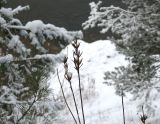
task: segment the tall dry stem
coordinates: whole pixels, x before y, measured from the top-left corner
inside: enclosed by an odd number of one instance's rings
[[[76,110],[77,116],[79,123],[80,124],[81,124],[81,122],[79,114],[78,107],[75,96],[73,89],[71,80],[72,78],[72,73],[70,72],[68,72],[68,63],[67,62],[68,58],[66,56],[64,59],[64,66],[65,72],[64,76],[67,81],[69,82],[70,88],[72,95],[74,103]]]
[[[60,80],[58,69],[57,70],[57,75],[60,86],[62,93],[64,101],[71,115],[74,120],[75,124],[78,124],[76,119],[68,104],[67,100],[65,96],[62,84]]]
[[[81,86],[80,73],[80,68],[82,65],[82,59],[80,58],[82,54],[82,53],[79,49],[80,44],[76,39],[72,44],[73,48],[74,46],[73,59],[75,60],[73,60],[75,67],[76,70],[78,75],[79,90],[80,95],[81,107],[83,120],[83,124],[85,124],[85,118],[83,105],[82,90]]]
[[[122,98],[122,105],[123,117],[123,123],[125,124],[125,113],[124,100],[124,93],[122,89],[122,96],[121,94]]]

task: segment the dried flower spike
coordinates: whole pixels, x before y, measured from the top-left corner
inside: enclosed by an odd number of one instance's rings
[[[66,74],[65,75],[66,80],[68,80],[70,82],[72,78],[72,74],[73,73],[69,72]]]
[[[144,115],[143,105],[142,107],[142,115],[140,115],[140,119],[143,124],[146,124],[146,119],[147,121],[148,117],[145,113]]]
[[[65,56],[63,60],[64,65],[66,62],[67,64],[68,57]]]
[[[83,119],[83,124],[85,124],[85,118],[83,106],[82,89],[81,91],[82,87],[81,89],[80,73],[80,68],[82,65],[82,59],[80,58],[82,54],[82,53],[79,49],[80,44],[76,39],[72,44],[73,48],[74,46],[73,56],[73,60],[75,67],[74,67],[76,70],[78,75],[79,89],[81,103],[81,107]]]
[[[148,117],[147,115],[140,115],[140,119],[143,124],[145,124],[146,121]]]
[[[79,48],[80,44],[76,39],[72,44],[73,48],[74,46],[73,58],[74,60],[73,61],[75,65],[75,68],[78,72],[79,70],[79,69],[82,65],[82,59],[80,58],[82,54],[82,52],[80,52]]]

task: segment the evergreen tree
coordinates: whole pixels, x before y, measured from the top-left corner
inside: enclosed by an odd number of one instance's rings
[[[50,66],[53,66],[54,61],[58,61],[59,58],[55,55],[53,53],[55,46],[56,45],[62,48],[76,38],[81,38],[83,33],[76,31],[67,31],[66,29],[57,27],[51,24],[45,24],[39,20],[35,20],[23,25],[19,19],[14,17],[20,12],[24,11],[29,9],[29,6],[22,7],[20,6],[14,9],[10,8],[5,8],[3,4],[7,1],[0,0],[0,114],[0,123],[7,124],[37,124],[44,123],[48,124],[52,123],[52,119],[54,118],[56,109],[55,102],[47,97],[50,90],[47,81],[48,75],[49,77]]]
[[[159,81],[158,73],[160,64],[159,65],[160,45],[160,22],[159,24],[160,18],[160,0],[123,0],[123,3],[126,4],[126,9],[121,8],[113,6],[107,7],[101,7],[102,2],[94,3],[95,2],[90,3],[91,10],[90,15],[87,21],[83,25],[84,29],[96,27],[100,27],[102,29],[101,32],[102,33],[112,32],[115,36],[113,40],[116,45],[118,50],[126,55],[130,63],[127,67],[121,67],[117,68],[115,72],[106,72],[105,76],[106,82],[115,82],[117,93],[120,93],[120,87],[123,86],[123,90],[128,91],[137,95],[144,94],[147,101],[149,94],[150,90],[156,88],[157,91],[159,91],[157,82]]]

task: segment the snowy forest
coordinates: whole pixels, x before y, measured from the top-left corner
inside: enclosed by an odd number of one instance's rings
[[[70,28],[62,27],[37,18],[33,20],[24,20],[25,12],[32,10],[31,5],[22,6],[21,4],[16,7],[11,7],[8,0],[0,0],[0,124],[160,124],[160,33],[160,0],[122,0],[120,6],[116,5],[107,5],[105,0],[88,3],[89,12],[86,20],[81,23],[81,27],[77,30],[70,30]],[[75,14],[77,19],[83,18]],[[63,20],[67,24],[67,18]],[[74,23],[74,19],[69,20]],[[83,12],[85,9],[79,9]]]

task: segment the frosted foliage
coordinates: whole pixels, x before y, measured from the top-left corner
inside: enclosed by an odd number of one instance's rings
[[[94,3],[96,2],[91,2],[90,5],[91,11],[87,21],[82,24],[85,30],[86,29],[96,27],[100,27],[102,28],[101,33],[105,33],[109,31],[110,30],[115,33],[121,35],[121,36],[123,40],[117,40],[117,42],[123,42],[124,45],[130,45],[134,43],[132,42],[136,42],[135,36],[138,39],[142,38],[145,33],[141,34],[141,31],[145,32],[151,37],[153,37],[153,35],[158,35],[158,39],[160,37],[159,32],[160,31],[156,29],[159,24],[160,18],[160,8],[159,10],[160,2],[157,0],[153,0],[152,2],[148,0],[124,0],[124,3],[128,4],[128,8],[127,10],[121,9],[123,8],[113,6],[107,7],[102,7],[100,6],[102,2]],[[155,41],[156,43],[157,39],[152,39],[154,43]]]
[[[13,61],[13,56],[10,54],[8,54],[8,55],[0,57],[0,63],[6,63],[12,61]]]
[[[138,76],[137,78],[136,75],[139,75],[140,81],[141,80],[139,84],[144,84],[153,86],[152,83],[154,77],[155,79],[157,68],[159,68],[159,60],[158,60],[153,56],[155,55],[159,55],[160,35],[159,30],[160,22],[159,24],[160,18],[160,4],[159,0],[123,0],[124,3],[127,4],[128,9],[123,9],[119,7],[112,6],[108,7],[101,7],[101,2],[96,3],[94,2],[90,3],[91,10],[90,15],[87,21],[83,23],[83,25],[84,29],[91,28],[96,26],[102,28],[101,33],[106,33],[110,31],[118,36],[114,41],[115,43],[118,47],[117,48],[127,55],[130,60],[131,64],[132,73],[136,73],[129,78],[135,77],[134,78],[138,80]],[[123,69],[123,72],[125,72],[125,69]],[[145,83],[146,81],[151,83]],[[121,82],[119,81],[117,80],[117,82]],[[127,84],[130,86],[132,85]]]
[[[121,36],[125,38],[125,40],[124,42],[128,41],[128,37],[126,36],[130,34],[130,33],[135,31],[139,24],[140,25],[142,24],[140,23],[136,23],[137,18],[134,16],[136,13],[124,10],[118,7],[111,6],[109,7],[100,7],[101,3],[101,2],[96,3],[92,2],[93,3],[90,3],[91,10],[90,15],[87,21],[84,23],[83,24],[84,29],[95,27],[100,27],[102,28],[101,33],[105,33],[109,31],[111,29],[112,31],[123,35]],[[125,28],[126,26],[130,28]]]
[[[14,18],[12,17],[22,11],[30,9],[29,8],[29,6],[21,7],[23,6],[18,6],[18,7],[14,9],[8,8],[3,8],[3,6],[0,10],[1,15],[3,15],[9,18]]]
[[[20,20],[14,17],[15,15],[19,14],[19,12],[28,10],[29,8],[29,6],[23,6],[25,7],[19,6],[18,7],[14,9],[10,8],[3,8],[5,7],[0,8],[0,23],[1,31],[5,31],[8,33],[9,37],[7,37],[7,43],[5,43],[9,49],[13,49],[14,48],[18,54],[23,57],[28,57],[26,56],[30,55],[29,48],[25,48],[28,47],[24,44],[30,44],[30,40],[31,41],[31,45],[33,45],[36,49],[42,53],[46,53],[48,51],[44,48],[44,44],[48,39],[54,42],[56,38],[57,39],[64,44],[63,42],[67,43],[65,44],[69,43],[76,38],[78,39],[83,37],[82,32],[80,31],[67,31],[66,29],[57,27],[55,25],[51,24],[44,24],[42,21],[38,20],[31,21],[29,22],[25,25],[22,24]],[[21,41],[22,39],[20,38],[25,36],[28,40],[25,40],[29,43],[25,43]],[[19,37],[18,35],[19,32]]]
[[[6,23],[7,22],[3,19],[5,18],[0,17],[0,24],[2,25]]]
[[[17,97],[18,95],[22,95],[23,93],[24,92],[28,90],[28,88],[23,88],[23,85],[17,83],[11,86],[1,86],[0,89],[0,95],[1,93],[0,99],[1,103],[0,101],[0,112],[4,114],[2,115],[1,116],[1,120],[0,122],[3,123],[8,124],[6,123],[11,123],[16,122],[17,118],[17,117],[21,116],[22,112],[21,114],[20,109],[18,106],[23,103],[26,103],[23,101],[19,101]],[[3,106],[5,105],[6,107]]]
[[[7,43],[9,49],[15,49],[16,52],[25,57],[29,54],[28,50],[29,52],[29,49],[26,49],[26,48],[22,42],[20,41],[19,36],[15,36],[17,35],[13,36],[12,36],[11,40],[10,38],[8,45]]]
[[[30,77],[32,78],[31,82],[28,82],[31,80],[26,80],[27,77],[35,73],[32,72],[39,73],[37,68],[32,68],[31,67],[32,71],[24,65],[13,64],[9,63],[12,57],[13,56],[9,55],[3,57],[7,60],[6,61],[5,63],[1,63],[0,66],[1,71],[5,71],[1,73],[0,96],[0,112],[3,113],[0,117],[1,117],[0,123],[9,124],[7,123],[11,124],[18,123],[18,124],[29,123],[39,124],[41,119],[41,123],[44,123],[51,124],[51,122],[56,116],[56,110],[60,109],[61,107],[60,103],[57,103],[52,99],[48,97],[50,91],[46,82],[47,75],[43,75],[40,80],[37,74],[35,78],[34,77]],[[37,84],[38,82],[38,88],[34,94],[30,94],[33,92],[31,88],[32,87],[27,87],[25,83],[32,83],[30,84],[35,85],[34,81],[35,79]],[[22,74],[25,73],[22,71],[27,71],[26,75]],[[5,80],[2,78],[6,78],[9,80]],[[20,69],[22,68],[23,66],[25,70]],[[3,77],[2,73],[3,74],[5,74],[5,77]],[[43,69],[39,71],[43,72]],[[8,82],[3,82],[3,81],[7,81]]]
[[[45,101],[40,101],[35,104],[34,103],[33,109],[35,109],[35,110],[37,114],[38,115],[33,116],[36,118],[33,120],[32,119],[32,123],[37,124],[45,124],[43,123],[49,124],[53,124],[53,118],[55,118],[57,114],[59,108],[62,108],[62,103],[51,100],[43,100]],[[39,116],[38,114],[39,112]]]
[[[30,30],[29,37],[32,41],[32,43],[31,44],[36,46],[37,49],[40,49],[45,51],[42,46],[41,44],[45,44],[44,43],[46,39],[46,37],[51,40],[54,39],[60,38],[69,43],[70,42],[74,40],[76,38],[80,39],[84,36],[82,36],[82,32],[81,31],[77,32],[72,32],[65,30],[67,29],[57,27],[51,24],[45,24],[41,21],[39,20],[35,20],[31,22],[28,22],[25,27],[26,30]]]
[[[15,95],[19,95],[25,91],[29,90],[27,89],[29,88],[22,88],[24,87],[20,84],[14,84],[18,86],[11,88],[6,86],[2,86],[1,89],[1,93],[2,95],[0,97],[1,103],[7,104],[11,104],[15,105],[20,102],[17,100],[17,96]]]

